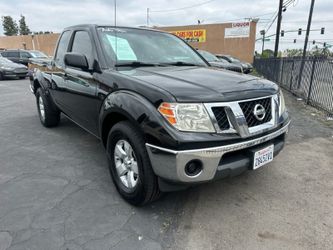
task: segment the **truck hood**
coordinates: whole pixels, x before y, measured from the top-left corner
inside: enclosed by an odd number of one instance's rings
[[[276,94],[278,90],[278,86],[274,83],[270,81],[256,77],[233,72],[225,70],[208,67],[142,67],[127,71],[123,70],[119,72],[148,83],[160,88],[174,96],[178,102],[213,102],[232,101],[260,97]]]
[[[209,62],[211,66],[220,68],[229,69],[239,69],[241,72],[241,66],[237,65],[238,64],[230,63],[219,62],[213,61],[215,62]]]

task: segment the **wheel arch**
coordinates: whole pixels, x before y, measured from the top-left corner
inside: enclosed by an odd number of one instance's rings
[[[158,133],[161,132],[165,132],[162,125],[163,121],[159,116],[154,104],[139,94],[129,91],[118,91],[110,94],[105,99],[101,107],[100,116],[100,137],[105,148],[106,146],[107,137],[110,130],[116,124],[121,121],[127,120],[134,124],[143,134],[146,141],[152,143],[159,145],[160,141]],[[160,131],[156,128],[160,128]]]
[[[132,120],[132,119],[122,113],[123,112],[113,110],[115,111],[109,112],[104,118],[101,127],[101,139],[104,147],[106,148],[107,138],[109,132],[115,124],[119,123],[121,121],[125,121]]]
[[[41,87],[41,85],[38,79],[34,79],[33,82],[33,91],[35,95],[37,90],[37,89]]]

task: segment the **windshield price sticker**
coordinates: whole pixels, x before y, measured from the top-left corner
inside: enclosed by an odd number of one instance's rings
[[[116,37],[108,34],[106,35],[108,40],[111,45],[117,56],[117,59],[120,60],[136,61],[137,59],[137,58],[133,50],[127,40],[119,37]]]

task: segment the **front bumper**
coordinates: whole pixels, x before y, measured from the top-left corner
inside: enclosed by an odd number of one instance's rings
[[[27,70],[25,71],[4,71],[3,74],[4,77],[9,77],[7,78],[14,77],[23,77],[27,76],[28,72]]]
[[[274,155],[277,155],[284,145],[284,135],[288,132],[290,120],[286,125],[275,131],[264,136],[254,139],[232,144],[217,147],[198,149],[177,151],[153,145],[147,143],[146,146],[152,165],[154,171],[156,175],[168,181],[186,183],[190,184],[192,183],[209,181],[219,176],[226,175],[223,173],[230,173],[227,175],[236,175],[229,172],[231,171],[238,172],[248,169],[249,159],[247,158],[238,157],[237,160],[231,157],[233,152],[240,152],[245,149],[250,149],[254,147],[271,143],[276,144],[275,147]],[[190,176],[186,174],[185,169],[186,164],[193,160],[198,160],[202,162],[203,169],[200,173],[194,176]],[[226,158],[226,162],[222,163],[224,158]]]

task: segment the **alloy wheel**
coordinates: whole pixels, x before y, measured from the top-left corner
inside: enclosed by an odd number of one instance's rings
[[[139,175],[137,159],[134,152],[132,147],[128,141],[126,140],[120,140],[115,144],[114,153],[114,159],[117,173],[119,178],[124,186],[130,189],[134,189],[136,187],[139,177]]]

